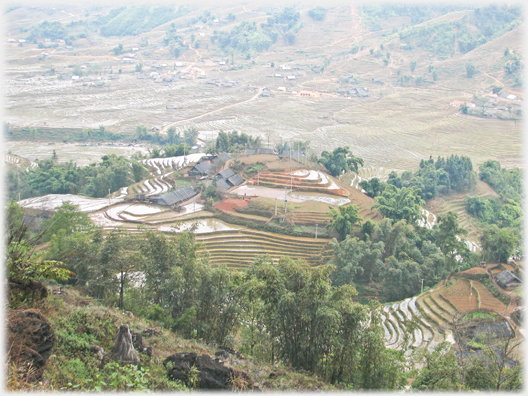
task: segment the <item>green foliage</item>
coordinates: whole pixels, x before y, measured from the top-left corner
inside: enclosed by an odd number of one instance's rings
[[[53,216],[44,223],[45,233],[45,240],[49,240],[53,234],[58,233],[60,229],[65,231],[65,236],[75,232],[88,232],[93,229],[94,226],[92,221],[86,213],[80,211],[78,206],[68,201],[64,201],[62,205],[58,208]]]
[[[322,151],[321,158],[317,162],[325,166],[332,176],[338,176],[346,172],[351,171],[358,172],[358,165],[363,166],[364,163],[362,159],[354,156],[348,147],[338,147],[330,153],[326,151]]]
[[[375,198],[377,204],[372,207],[376,209],[385,217],[387,217],[396,221],[405,220],[410,224],[416,224],[417,221],[423,219],[422,211],[422,207],[425,203],[420,197],[417,190],[411,187],[407,188],[408,187],[397,188],[389,183],[381,195]]]
[[[14,197],[21,193],[21,199],[49,194],[79,194],[98,198],[106,196],[109,192],[114,192],[123,187],[127,186],[133,182],[130,163],[128,159],[111,154],[102,157],[103,162],[79,168],[74,162],[64,163],[57,163],[50,159],[40,161],[39,166],[31,169],[27,172],[14,174],[18,180],[8,179],[8,192]]]
[[[483,257],[488,261],[503,263],[507,263],[508,259],[513,255],[515,247],[519,242],[519,235],[509,228],[503,228],[499,229],[496,225],[491,225],[485,229],[480,239],[483,251]]]
[[[414,72],[417,64],[417,62],[418,61],[414,60],[410,62],[410,71],[413,72]]]
[[[10,202],[7,207],[7,213],[5,226],[6,236],[5,245],[6,249],[5,256],[7,268],[7,277],[9,282],[20,283],[24,285],[29,285],[33,281],[37,281],[49,279],[54,279],[63,281],[68,279],[73,273],[63,267],[63,263],[53,260],[42,260],[42,253],[35,253],[35,249],[32,245],[38,238],[32,238],[27,226],[23,221],[23,212],[21,207],[14,202]]]
[[[247,149],[255,149],[261,147],[261,141],[260,137],[254,138],[242,132],[240,134],[236,131],[232,131],[227,133],[220,131],[214,145],[217,153],[228,152],[237,152]]]
[[[472,78],[478,71],[476,67],[471,63],[467,63],[465,67],[466,67],[466,75],[468,78]]]
[[[395,171],[390,173],[387,183],[393,185],[398,188],[407,187],[412,187],[416,189],[420,197],[425,200],[435,198],[440,194],[448,194],[452,191],[458,192],[462,192],[470,190],[476,185],[476,175],[473,169],[471,160],[467,157],[455,155],[451,155],[447,160],[440,156],[435,162],[431,157],[427,161],[421,160],[419,170],[415,172],[405,171],[400,178]]]
[[[357,292],[348,285],[337,288],[331,288],[330,274],[332,270],[331,266],[312,268],[303,263],[284,258],[275,266],[268,260],[257,260],[247,272],[248,292],[262,301],[256,319],[256,326],[268,333],[272,340],[275,355],[296,368],[319,374],[332,383],[346,383],[356,389],[399,389],[402,385],[402,381],[391,381],[387,378],[402,373],[402,368],[387,362],[387,366],[377,365],[378,381],[372,381],[367,374],[366,362],[385,353],[381,332],[361,325],[366,319],[366,310],[364,306],[352,301]],[[357,367],[361,370],[343,370],[343,367]]]
[[[451,269],[456,268],[457,256],[467,259],[469,252],[464,239],[461,238],[468,234],[467,230],[460,227],[458,221],[458,215],[454,212],[450,211],[448,213],[438,217],[438,229],[436,235],[436,243],[444,255],[446,262],[446,268]]]
[[[151,6],[144,5],[138,6],[123,7],[112,10],[108,15],[100,18],[95,21],[95,25],[100,27],[100,35],[107,37],[115,36],[136,35],[147,32],[156,27],[179,17],[189,12],[184,6],[180,6],[178,10],[174,10],[174,6]]]
[[[369,240],[365,242],[349,236],[339,244],[336,240],[331,242],[334,252],[334,257],[331,262],[336,268],[332,275],[332,279],[333,285],[338,286],[347,284],[354,285],[362,281],[372,282],[374,275],[380,271],[383,265],[381,259],[385,244],[381,241],[375,243]]]
[[[434,391],[457,390],[462,390],[462,385],[460,375],[460,369],[455,355],[449,344],[444,342],[436,347],[434,351],[425,354],[425,365],[412,385],[413,389],[424,391]]]
[[[260,25],[266,33],[272,40],[273,43],[275,43],[279,35],[282,35],[285,43],[289,45],[295,45],[296,35],[302,27],[302,23],[300,21],[300,14],[296,11],[294,7],[287,7],[267,18],[267,22]]]
[[[479,167],[480,171],[479,176],[480,179],[490,185],[494,190],[498,192],[503,200],[511,199],[520,204],[523,188],[522,181],[523,177],[521,169],[517,167],[510,169],[501,168],[500,162],[493,160],[489,160]]]
[[[362,219],[359,215],[359,208],[355,206],[351,205],[345,206],[339,206],[339,213],[333,207],[329,207],[330,211],[329,214],[333,217],[328,227],[332,229],[339,234],[341,239],[345,239],[347,235],[350,235],[354,226],[359,224]]]
[[[265,31],[258,29],[255,22],[243,21],[229,32],[221,30],[222,31],[216,31],[211,37],[211,41],[214,45],[216,42],[218,46],[225,51],[231,49],[240,52],[248,53],[253,51],[260,52],[268,49],[273,43],[273,38],[268,35]]]
[[[374,178],[367,180],[363,180],[358,184],[365,190],[365,194],[370,197],[373,198],[380,195],[386,187],[386,183],[382,182],[381,182],[379,178],[374,177]]]
[[[322,21],[325,19],[326,15],[327,9],[321,6],[318,6],[308,11],[308,14],[313,20],[318,21]]]

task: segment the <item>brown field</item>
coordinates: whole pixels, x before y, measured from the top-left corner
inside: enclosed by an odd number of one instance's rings
[[[445,298],[451,302],[460,312],[467,312],[478,308],[477,303],[477,297],[471,288],[468,280],[464,279],[457,279],[453,285],[441,291],[440,294]]]
[[[480,308],[489,309],[499,314],[505,314],[507,308],[506,305],[496,298],[493,295],[483,284],[477,281],[473,281],[473,287],[478,291],[479,295],[480,304]]]

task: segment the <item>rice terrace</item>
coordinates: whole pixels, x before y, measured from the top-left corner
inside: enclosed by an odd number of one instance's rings
[[[116,391],[260,390],[519,391],[524,385],[523,130],[524,10],[519,4],[448,4],[364,3],[294,4],[228,0],[212,5],[185,3],[139,4],[4,4],[4,58],[5,96],[3,137],[7,291],[7,388],[14,391]]]

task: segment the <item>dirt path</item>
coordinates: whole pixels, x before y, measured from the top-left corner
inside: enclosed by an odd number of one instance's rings
[[[170,127],[180,123],[189,121],[197,119],[202,117],[208,115],[236,106],[252,101],[257,98],[262,93],[263,89],[264,88],[259,88],[259,91],[252,97],[250,99],[222,107],[200,115],[182,120],[176,121],[172,123],[165,125],[161,128],[161,132],[166,132],[166,130]]]
[[[484,75],[494,80],[498,83],[500,87],[504,87],[504,84],[501,82],[496,78],[490,75],[485,72],[482,72]]]

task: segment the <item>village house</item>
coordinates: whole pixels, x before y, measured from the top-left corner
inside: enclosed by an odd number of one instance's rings
[[[167,194],[155,199],[153,199],[153,203],[164,206],[168,206],[174,208],[180,204],[192,198],[198,194],[194,191],[192,187],[188,186],[173,191]]]
[[[217,187],[222,190],[226,191],[233,187],[241,185],[245,181],[240,176],[236,174],[229,167],[223,171],[219,173],[215,176],[216,182]]]

